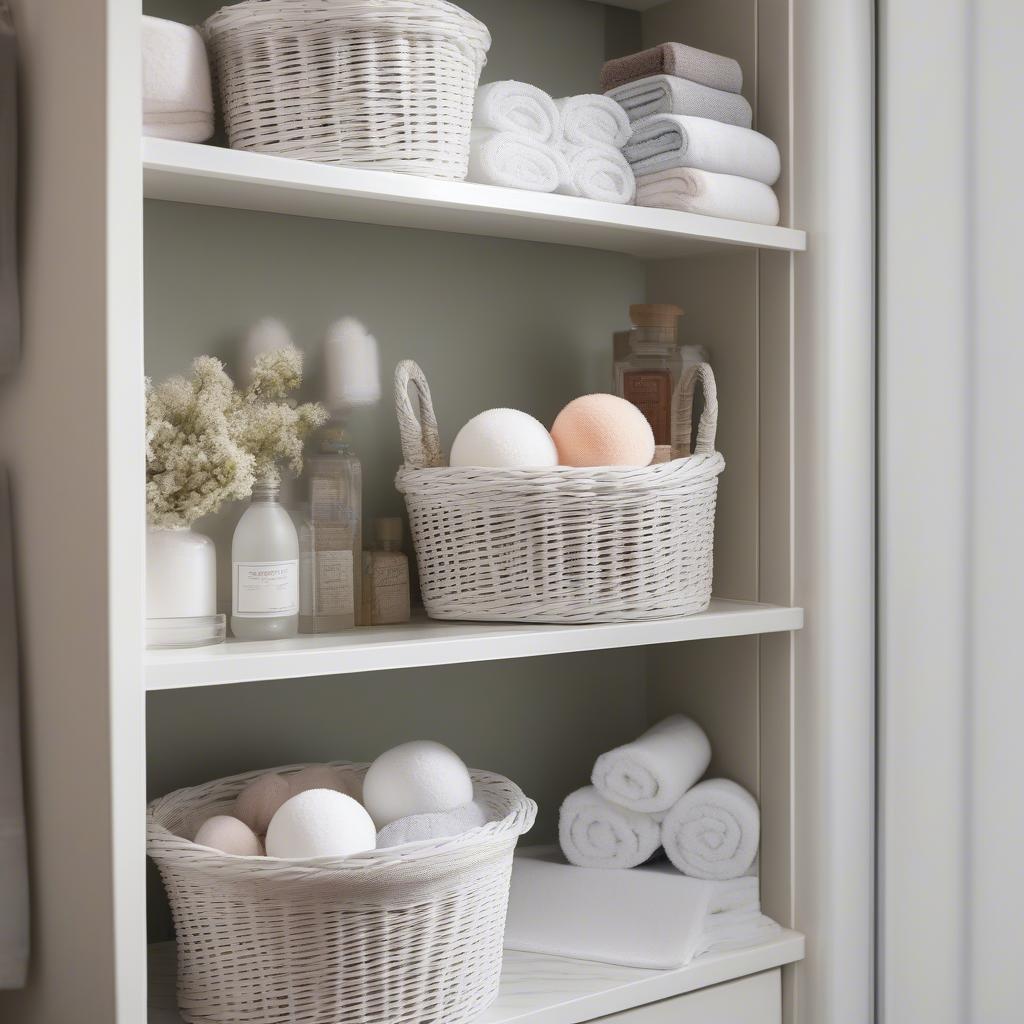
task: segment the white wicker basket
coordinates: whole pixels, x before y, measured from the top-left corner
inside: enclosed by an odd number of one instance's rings
[[[674,415],[688,452],[695,381],[702,381],[705,403],[692,456],[644,468],[522,470],[445,467],[428,385],[418,365],[406,360],[396,369],[396,402],[405,464],[396,477],[396,486],[406,499],[424,603],[431,618],[559,623],[614,622],[690,614],[707,609],[712,589],[714,524],[718,477],[724,468],[724,458],[714,450],[718,408],[714,377],[707,363],[687,370],[674,397]],[[415,411],[408,391],[411,382],[418,392],[420,412]]]
[[[472,772],[477,794],[500,819],[460,836],[344,858],[296,861],[228,856],[190,842],[201,822],[213,814],[228,813],[239,790],[262,772],[253,772],[174,792],[149,804],[146,848],[161,872],[173,913],[177,937],[179,1010],[185,1021],[207,1024],[455,1024],[473,1019],[495,999],[498,988],[512,858],[517,838],[532,826],[537,808],[513,783],[495,774]],[[344,766],[362,776],[367,766]],[[276,769],[287,774],[306,766]]]
[[[491,39],[486,26],[447,0],[246,0],[218,11],[205,22],[231,147],[325,163],[461,179],[467,174],[474,97]]]

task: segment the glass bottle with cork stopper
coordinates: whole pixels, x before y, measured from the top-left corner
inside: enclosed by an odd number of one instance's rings
[[[685,314],[679,306],[665,304],[639,304],[630,307],[630,316],[633,327],[628,336],[628,351],[617,351],[615,366],[616,393],[634,405],[646,416],[654,434],[656,447],[655,462],[669,461],[673,444],[672,406],[674,393],[682,371],[682,357],[678,335],[678,319]]]

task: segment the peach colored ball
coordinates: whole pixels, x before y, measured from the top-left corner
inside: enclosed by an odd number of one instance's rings
[[[607,466],[646,467],[652,462],[655,451],[655,439],[649,423],[641,411],[629,402],[611,394],[593,394],[581,397],[568,404],[557,417],[551,431],[557,448],[561,465],[575,467],[603,467]]]
[[[292,794],[289,782],[282,776],[276,773],[267,773],[253,780],[241,791],[236,799],[233,814],[259,835],[265,834],[271,819],[280,807]]]
[[[362,779],[356,772],[325,764],[306,768],[288,778],[291,795],[296,795],[312,789],[326,789],[335,791],[362,802]]]

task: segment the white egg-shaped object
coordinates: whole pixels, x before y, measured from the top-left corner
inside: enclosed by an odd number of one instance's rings
[[[459,432],[452,446],[449,462],[451,467],[518,468],[546,468],[558,465],[558,453],[550,434],[544,426],[532,416],[515,409],[489,409],[470,420]]]
[[[198,831],[193,841],[197,845],[214,849],[227,854],[244,857],[263,856],[263,848],[258,837],[249,826],[237,818],[225,815],[217,815],[206,820]]]
[[[292,797],[283,804],[270,823],[265,842],[267,855],[275,858],[296,859],[350,856],[376,848],[376,829],[370,815],[356,800],[333,790],[312,789]]]

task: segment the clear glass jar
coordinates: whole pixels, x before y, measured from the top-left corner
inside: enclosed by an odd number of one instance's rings
[[[307,458],[309,493],[308,533],[304,531],[303,553],[310,582],[308,592],[310,607],[303,609],[299,627],[303,633],[330,633],[352,628],[357,624],[361,600],[362,555],[361,488],[361,464],[349,446],[344,430],[338,424],[332,424],[322,433],[318,453]]]
[[[629,310],[633,326],[628,338],[628,351],[623,352],[621,344],[615,364],[616,393],[639,408],[650,423],[658,448],[667,448],[675,443],[672,433],[672,401],[682,370],[682,359],[679,344],[677,323],[684,310],[674,305],[635,305]]]
[[[403,523],[400,517],[391,517],[375,520],[375,548],[363,553],[363,611],[361,622],[365,626],[399,624],[410,621],[410,583],[409,560],[402,550]]]
[[[280,488],[278,484],[260,480],[255,486],[250,504],[236,526],[232,543],[232,606],[231,631],[240,640],[273,640],[294,637],[298,630],[299,596],[299,541],[292,518],[279,501]]]

